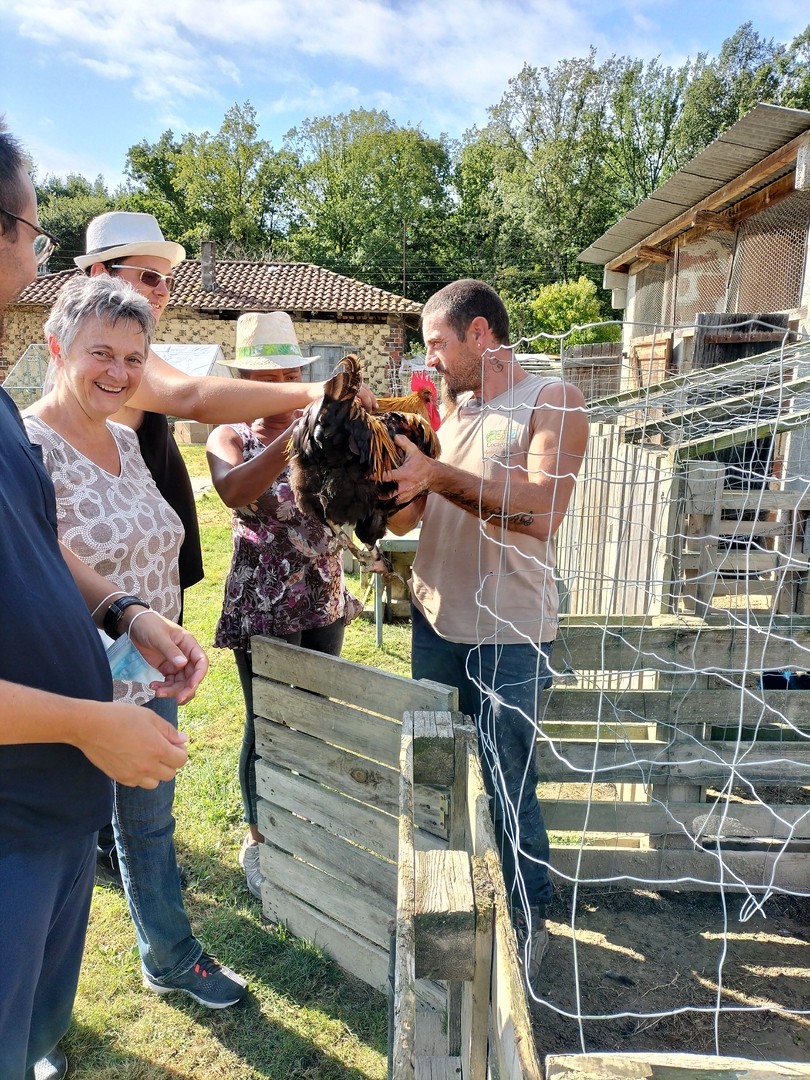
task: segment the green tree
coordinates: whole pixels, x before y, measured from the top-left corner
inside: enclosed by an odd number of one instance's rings
[[[790,63],[785,46],[763,38],[754,30],[752,22],[746,22],[730,37],[723,42],[717,58],[709,61],[704,53],[697,59],[693,76],[685,91],[683,115],[679,127],[681,158],[685,160],[692,157],[731,126],[759,102],[781,104],[782,90]]]
[[[178,181],[178,164],[182,149],[182,142],[176,142],[172,130],[162,133],[157,143],[151,144],[145,140],[129,149],[127,155],[126,173],[131,183],[130,192],[127,198],[128,208],[133,211],[153,214],[157,219],[165,236],[179,241],[193,225],[193,219],[186,202],[185,193]]]
[[[575,281],[553,283],[540,288],[529,306],[533,324],[528,328],[529,334],[567,335],[564,340],[565,345],[571,345],[620,340],[622,328],[616,323],[605,325],[603,321],[605,319],[595,283],[583,275]],[[541,338],[533,344],[543,351],[556,352],[559,347],[555,340],[545,342]],[[575,327],[585,327],[569,333]]]
[[[361,109],[333,117],[309,119],[286,135],[284,147],[297,164],[289,173],[290,227],[286,248],[291,258],[311,261],[341,273],[347,273],[386,289],[403,292],[418,299],[432,292],[437,278],[448,273],[437,264],[442,226],[449,212],[450,149],[445,139],[431,139],[418,129],[397,126],[385,112]]]
[[[781,54],[777,62],[780,81],[780,104],[787,107],[810,110],[810,24],[803,32],[796,37],[785,52]]]
[[[683,163],[678,156],[678,128],[683,110],[684,94],[692,73],[692,66],[689,62],[676,70],[664,66],[656,59],[646,63],[635,59],[618,65],[615,86],[610,99],[611,115],[611,131],[606,160],[607,170],[612,179],[617,212],[626,213],[651,194]]]
[[[501,102],[490,110],[490,122],[482,135],[498,149],[494,156],[494,183],[488,207],[497,207],[495,218],[509,256],[505,266],[524,276],[526,292],[544,280],[566,279],[579,270],[575,255],[614,219],[616,205],[608,179],[606,160],[610,142],[609,99],[616,60],[597,65],[593,49],[586,58],[563,60],[553,68],[525,67],[511,82]]]
[[[91,219],[100,214],[116,208],[119,200],[108,192],[102,177],[98,176],[95,181],[90,181],[78,174],[70,174],[64,179],[50,175],[46,176],[43,182],[35,185],[37,193],[39,220],[43,227],[59,238],[59,246],[49,260],[48,269],[53,272],[73,267],[73,257],[84,253],[86,229]]]
[[[287,155],[275,153],[268,142],[259,138],[255,108],[249,102],[229,108],[218,133],[186,134],[178,144],[170,130],[163,134],[157,144],[140,143],[128,152],[128,175],[135,185],[129,200],[132,208],[154,213],[166,235],[184,244],[191,253],[197,253],[202,239],[215,239],[221,252],[232,257],[257,257],[267,253],[282,234],[281,224],[284,213],[283,193],[289,160]]]

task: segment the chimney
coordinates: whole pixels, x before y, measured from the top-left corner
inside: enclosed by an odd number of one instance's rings
[[[202,290],[208,292],[213,292],[217,290],[217,286],[215,274],[215,259],[216,249],[215,242],[210,240],[203,240],[201,243],[201,282]]]

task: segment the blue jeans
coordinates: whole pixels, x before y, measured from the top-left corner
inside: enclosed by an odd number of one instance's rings
[[[460,711],[474,719],[477,729],[482,770],[503,868],[506,890],[513,910],[548,904],[553,892],[549,874],[549,841],[536,792],[538,781],[535,748],[539,696],[551,681],[549,662],[553,642],[540,644],[478,645],[448,641],[437,634],[418,609],[412,606],[412,675],[458,687]]]
[[[194,936],[183,902],[174,842],[175,821],[172,812],[176,781],[162,781],[152,790],[114,783],[113,826],[125,893],[134,926],[143,969],[153,980],[170,982],[194,965],[202,953],[202,945]],[[177,704],[174,698],[165,699],[153,698],[145,706],[177,727]]]
[[[46,835],[35,836],[29,847],[0,856],[0,951],[3,961],[0,997],[0,1076],[5,1080],[33,1080],[33,1063],[51,1052],[68,1029],[76,993],[93,888],[96,842],[94,833],[49,841]]]
[[[255,719],[252,686],[253,677],[251,651],[237,648],[233,651],[245,703],[245,718],[239,762],[239,779],[243,805],[244,822],[255,827],[258,823],[256,768]],[[342,618],[326,626],[313,628],[288,635],[278,635],[279,640],[311,650],[335,656],[340,656],[345,632],[345,624]]]

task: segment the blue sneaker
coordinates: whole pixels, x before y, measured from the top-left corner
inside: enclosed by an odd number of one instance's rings
[[[166,982],[157,982],[144,971],[143,976],[144,986],[159,995],[164,995],[177,991],[183,992],[205,1007],[213,1009],[227,1008],[242,1000],[246,994],[246,982],[232,970],[221,965],[209,955],[203,953],[193,967],[173,979],[170,984]]]
[[[57,1046],[52,1052],[39,1060],[34,1065],[34,1080],[62,1080],[66,1075],[68,1067],[67,1055]]]

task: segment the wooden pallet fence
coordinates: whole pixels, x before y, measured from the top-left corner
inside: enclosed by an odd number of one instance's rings
[[[564,877],[586,883],[609,881],[617,885],[762,893],[767,889],[805,896],[810,890],[810,690],[761,690],[759,674],[766,669],[806,669],[810,645],[809,621],[772,617],[761,625],[711,625],[701,620],[654,620],[647,624],[563,625],[555,651],[555,665],[564,655],[567,668],[592,667],[596,655],[607,665],[654,674],[658,689],[639,691],[559,685],[544,695],[537,752],[539,773],[552,797],[544,805],[544,816],[553,840],[552,866]]]
[[[496,1076],[503,1080],[541,1080],[542,1071],[535,1047],[502,873],[477,753],[475,731],[456,714],[406,713],[403,719],[400,788],[400,813],[394,1004],[389,1076],[394,1080],[482,1080]],[[452,783],[450,849],[418,852],[414,846],[414,792],[420,783]],[[436,979],[447,985],[447,1021],[440,1041],[430,1018],[419,1006],[419,982],[424,979]]]
[[[260,830],[265,838],[259,858],[265,880],[262,891],[263,912],[268,919],[284,924],[294,935],[312,940],[343,967],[384,993],[388,983],[389,929],[396,911],[401,716],[408,709],[446,710],[457,707],[457,690],[435,683],[407,679],[267,638],[252,638]],[[418,848],[446,847],[448,832],[447,795],[438,788],[418,787],[416,793],[416,835]]]

